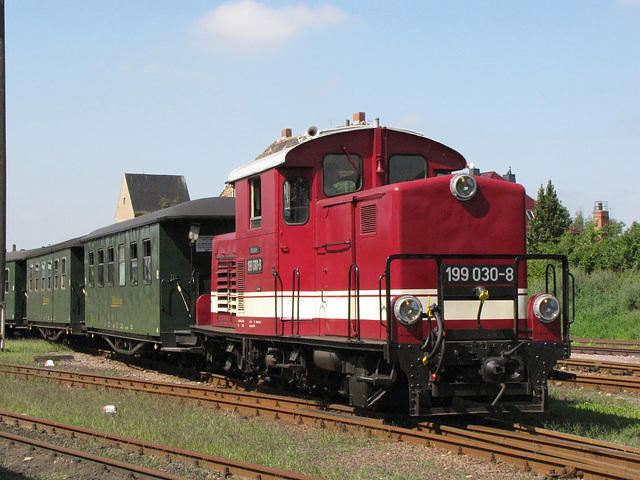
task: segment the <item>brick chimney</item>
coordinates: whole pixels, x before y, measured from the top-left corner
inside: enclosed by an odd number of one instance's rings
[[[283,129],[281,132],[282,139],[283,138],[287,138],[292,136],[292,129]]]
[[[609,223],[609,215],[608,206],[607,202],[600,201],[596,201],[594,205],[594,211],[593,216],[594,218],[595,230],[599,230],[610,224]]]
[[[364,124],[365,122],[365,112],[357,112],[353,114],[353,124],[355,125]]]

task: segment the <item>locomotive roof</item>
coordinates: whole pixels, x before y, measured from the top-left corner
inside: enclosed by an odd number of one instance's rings
[[[142,226],[170,221],[189,219],[199,219],[206,218],[210,219],[219,218],[231,218],[235,217],[235,198],[227,197],[210,197],[208,198],[198,199],[182,203],[175,206],[163,209],[128,220],[116,223],[111,225],[94,231],[82,238],[83,242],[89,240],[136,228]]]
[[[357,130],[380,128],[376,125],[359,124],[332,128],[317,131],[316,127],[311,127],[303,134],[284,139],[280,139],[275,142],[264,152],[253,161],[234,170],[228,176],[227,183],[232,183],[238,180],[276,167],[285,163],[286,157],[292,150],[301,144],[320,137]],[[424,137],[424,135],[413,131],[398,128],[386,127],[390,130],[411,134],[417,136]],[[316,130],[314,134],[309,134],[312,129]]]
[[[7,252],[6,255],[6,261],[8,262],[26,260],[24,259],[32,258],[67,249],[82,246],[81,241],[82,237],[79,237],[55,244],[32,249]]]

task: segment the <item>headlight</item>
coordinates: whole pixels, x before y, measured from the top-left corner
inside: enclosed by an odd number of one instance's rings
[[[421,302],[415,297],[407,295],[398,297],[395,301],[393,310],[396,318],[404,325],[411,325],[419,321],[422,317],[423,308]]]
[[[462,174],[457,174],[451,179],[450,188],[451,192],[455,198],[461,201],[467,201],[474,197],[477,191],[477,183],[473,176]]]
[[[556,297],[550,294],[540,294],[535,300],[533,306],[533,314],[542,322],[549,323],[555,320],[558,316],[560,312],[560,304]]]

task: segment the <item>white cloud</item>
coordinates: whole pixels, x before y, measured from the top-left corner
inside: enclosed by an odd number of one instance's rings
[[[241,0],[223,4],[208,13],[197,22],[195,26],[198,33],[204,37],[208,44],[216,48],[232,48],[236,50],[260,50],[293,38],[310,29],[339,24],[347,20],[348,15],[339,9],[330,5],[323,5],[314,9],[301,5],[274,8],[253,0]]]

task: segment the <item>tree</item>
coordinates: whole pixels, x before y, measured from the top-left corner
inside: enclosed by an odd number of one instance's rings
[[[530,253],[550,253],[555,250],[560,240],[571,225],[570,213],[568,209],[564,207],[558,198],[551,180],[549,180],[545,190],[541,185],[539,190],[534,212],[534,217],[529,224],[529,230],[527,238],[527,242]]]

